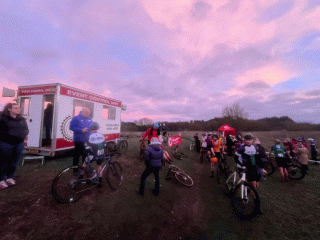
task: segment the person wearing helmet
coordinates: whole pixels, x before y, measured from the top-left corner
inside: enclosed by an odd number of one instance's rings
[[[248,134],[244,136],[244,144],[239,147],[237,151],[237,153],[240,157],[239,156],[240,161],[236,162],[243,168],[241,169],[247,169],[246,175],[248,183],[252,186],[258,191],[259,183],[260,180],[262,176],[262,174],[266,175],[266,171],[262,168],[264,168],[265,162],[262,161],[259,154],[259,148],[255,145],[253,143],[253,136],[250,134]],[[260,209],[260,214],[262,213]]]
[[[97,172],[99,175],[99,182],[98,187],[102,187],[102,167],[101,165],[105,157],[105,138],[102,134],[98,133],[99,128],[99,124],[97,122],[93,122],[90,128],[91,132],[89,136],[88,140],[86,143],[90,150],[90,155],[94,157],[93,158],[89,158],[89,156],[86,157],[82,167],[86,167],[87,164],[90,160],[90,162],[95,161],[97,162]]]
[[[269,155],[270,158],[273,152],[274,153],[276,162],[279,168],[279,169],[281,176],[281,182],[284,182],[289,180],[288,175],[287,168],[288,170],[288,157],[290,157],[291,159],[290,152],[280,143],[282,142],[278,139],[275,140],[275,145],[272,146]]]
[[[148,137],[148,144],[150,144],[151,139],[154,137],[158,138],[159,142],[160,141],[159,137],[160,133],[159,128],[159,124],[157,123],[155,123],[153,127],[149,128],[144,134],[142,137],[142,140],[143,142],[145,138]]]

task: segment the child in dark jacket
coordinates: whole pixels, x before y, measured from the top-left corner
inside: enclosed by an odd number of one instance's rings
[[[157,196],[159,196],[158,195],[160,191],[160,181],[159,174],[160,170],[164,163],[163,152],[162,147],[161,149],[161,144],[158,139],[159,138],[153,137],[151,140],[150,144],[147,148],[145,154],[145,162],[146,168],[144,171],[141,176],[140,188],[139,189],[139,194],[143,196],[145,191],[145,182],[148,176],[152,173],[155,175],[155,189],[153,190],[153,194]]]

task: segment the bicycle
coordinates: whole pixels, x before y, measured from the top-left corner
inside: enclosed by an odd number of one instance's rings
[[[58,202],[65,203],[75,202],[83,196],[85,192],[92,188],[97,187],[99,183],[99,174],[93,169],[91,165],[93,156],[88,153],[87,158],[87,167],[77,166],[69,167],[65,169],[57,175],[53,181],[51,189],[53,196]],[[123,178],[121,165],[117,162],[112,160],[112,155],[106,155],[102,163],[102,173],[103,182],[107,181],[108,184],[112,189],[117,190],[121,185]]]
[[[293,180],[300,180],[304,178],[305,177],[305,173],[296,158],[289,159],[288,157],[288,170],[287,168],[288,173],[288,177]],[[268,160],[265,165],[265,169],[267,172],[267,176],[271,176],[275,171],[278,167],[276,161],[274,157],[269,157]]]
[[[247,169],[240,169],[240,178],[237,182],[237,171],[234,172],[227,178],[226,183],[227,193],[231,198],[233,207],[236,214],[241,217],[248,219],[253,217],[257,215],[260,211],[260,200],[259,196],[257,192],[250,184],[246,182],[246,173]]]
[[[196,151],[196,145],[195,141],[192,141],[190,144],[190,151],[195,153]]]
[[[222,158],[221,161],[221,163],[218,163],[217,172],[217,180],[219,184],[221,183],[225,183],[228,178],[228,177],[230,174],[231,173],[229,164],[227,163],[226,159]]]
[[[142,161],[143,161],[145,157],[146,147],[144,142],[148,140],[142,140],[140,139],[141,144],[140,145],[139,159]]]
[[[188,158],[188,156],[182,152],[178,150],[178,146],[180,145],[177,145],[172,148],[172,153],[177,159],[182,160],[184,158]]]
[[[190,186],[189,187],[193,186],[193,182],[192,178],[188,175],[181,169],[178,167],[174,165],[170,165],[168,169],[168,174],[167,172],[166,180],[170,180],[172,178],[169,176],[171,172],[174,173],[176,179],[181,183],[186,186]]]
[[[128,147],[128,143],[127,140],[124,139],[123,136],[121,136],[118,138],[115,137],[115,140],[113,142],[115,143],[115,147],[114,147],[117,152],[121,153],[121,154],[126,152]],[[127,135],[127,139],[129,138]],[[116,136],[115,133],[114,136]]]

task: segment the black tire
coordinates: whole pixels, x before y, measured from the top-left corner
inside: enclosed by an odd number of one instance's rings
[[[122,168],[120,164],[119,163],[114,161],[115,162],[111,162],[107,169],[106,174],[107,181],[110,187],[115,190],[119,188],[121,185],[123,178],[122,172]]]
[[[196,148],[195,143],[191,142],[193,143],[190,143],[190,151],[194,153],[196,152]]]
[[[118,147],[118,151],[122,154],[126,152],[128,147],[128,142],[126,140],[122,140],[122,142],[121,140]]]
[[[264,169],[266,170],[267,174],[267,176],[270,176],[275,172],[276,168],[272,162],[268,161],[269,162],[266,162]]]
[[[142,162],[144,160],[145,156],[146,147],[144,146],[140,148],[139,158]]]
[[[74,167],[70,167],[64,170],[56,176],[54,180],[53,181],[52,188],[52,192],[53,196],[58,202],[65,203],[73,202],[81,198],[86,191],[90,188],[92,188],[93,187],[87,184],[86,183],[86,179],[89,178],[89,172],[85,173],[83,179],[80,179],[80,174],[83,169],[84,168],[76,166]]]
[[[287,168],[288,173],[288,177],[291,179],[296,180],[300,180],[304,178],[305,176],[305,174],[300,166],[296,165],[289,165],[288,170]]]
[[[177,180],[181,183],[186,186],[190,186],[189,187],[193,185],[193,181],[192,178],[185,173],[183,172],[175,172],[175,176]]]
[[[225,189],[227,194],[231,194],[233,191],[235,187],[236,182],[235,184],[233,180],[234,179],[230,179],[228,178],[232,178],[233,173],[230,171],[229,170],[225,185]]]
[[[260,210],[260,200],[258,194],[254,188],[246,182],[243,182],[238,185],[237,185],[232,193],[231,199],[233,204],[234,212],[240,217],[245,219],[249,219],[257,215],[257,214]],[[242,186],[246,188],[247,190],[247,197],[244,199],[241,198],[241,190]]]

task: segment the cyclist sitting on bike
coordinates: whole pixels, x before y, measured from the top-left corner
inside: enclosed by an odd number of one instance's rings
[[[105,157],[105,138],[102,134],[98,133],[99,128],[99,124],[97,122],[93,122],[90,128],[91,129],[91,133],[87,142],[86,143],[89,148],[86,150],[90,151],[90,153],[86,158],[82,166],[86,167],[88,162],[96,161],[97,163],[97,171],[99,175],[99,182],[98,187],[102,187],[102,171],[101,173],[102,168],[101,164]]]
[[[275,145],[271,147],[271,150],[269,154],[269,157],[271,157],[272,152],[274,152],[277,165],[278,165],[281,176],[281,182],[289,181],[287,169],[288,169],[288,157],[290,157],[291,158],[289,150],[288,152],[284,146],[285,145],[281,145],[281,141],[278,139],[276,139],[275,144]]]
[[[260,158],[259,153],[259,148],[255,145],[253,145],[253,139],[252,135],[248,134],[244,136],[244,144],[240,146],[237,152],[241,157],[237,162],[241,167],[242,165],[242,169],[247,169],[246,175],[248,183],[255,188],[256,191],[258,191],[259,184],[260,178],[261,180],[262,174],[260,173],[266,174],[266,172],[263,168],[265,164],[265,162]]]
[[[143,142],[145,138],[148,137],[148,144],[150,144],[151,139],[154,137],[156,137],[160,142],[159,137],[160,133],[159,128],[159,124],[155,123],[153,127],[149,128],[144,134],[142,137],[142,140]]]

